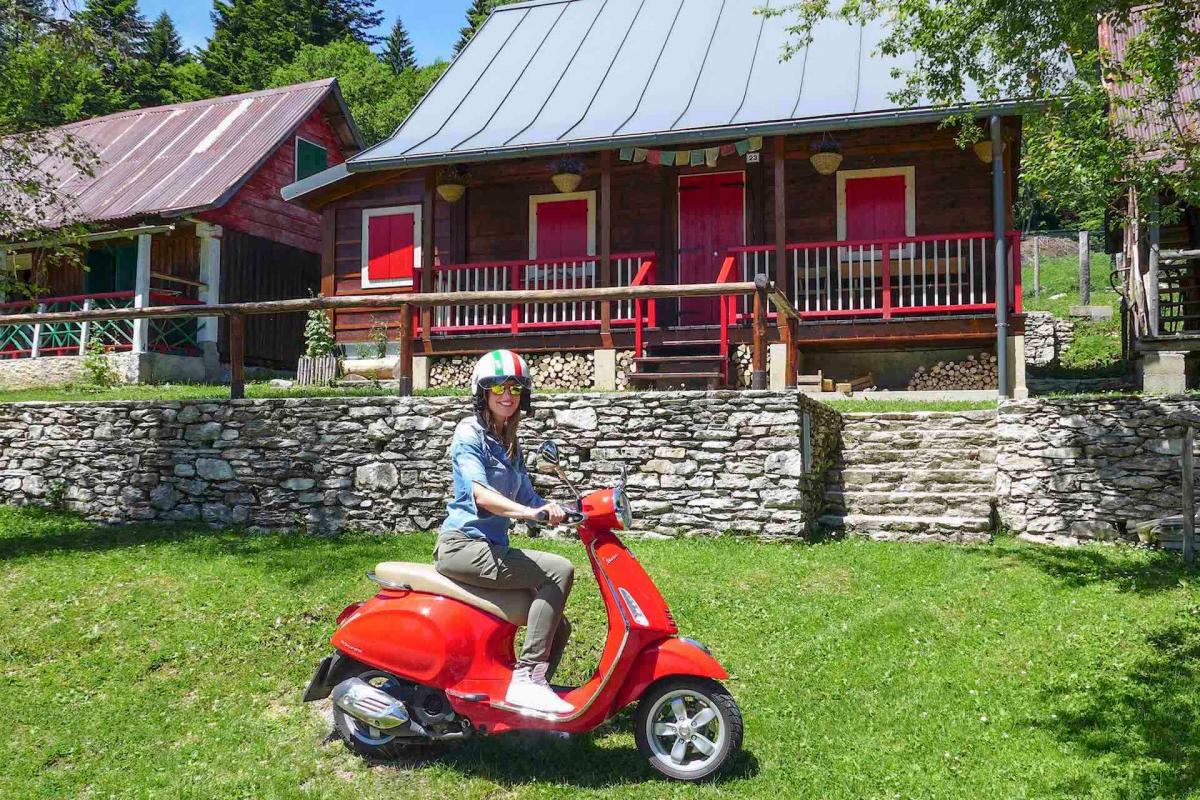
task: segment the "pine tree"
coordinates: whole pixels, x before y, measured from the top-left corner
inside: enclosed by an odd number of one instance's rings
[[[454,48],[454,52],[458,53],[470,40],[486,20],[491,13],[496,7],[510,3],[517,0],[472,0],[472,4],[466,13],[468,23],[460,29],[460,37]]]
[[[401,19],[397,18],[391,31],[385,42],[385,48],[380,58],[391,68],[394,75],[399,75],[404,69],[413,69],[417,67],[414,47]]]
[[[167,12],[163,11],[152,25],[146,38],[145,53],[146,60],[156,67],[164,64],[174,66],[189,60],[189,55],[183,50],[181,38],[175,25]]]
[[[374,0],[215,0],[212,15],[214,32],[207,49],[201,54],[214,93],[223,94],[264,88],[277,67],[290,63],[305,44],[322,45],[344,39],[352,39],[369,45],[379,41],[369,33],[381,20],[383,13],[374,9]]]
[[[78,16],[79,21],[92,30],[101,40],[110,44],[125,58],[138,58],[143,55],[147,37],[149,33],[149,26],[139,10],[137,0],[88,0]]]

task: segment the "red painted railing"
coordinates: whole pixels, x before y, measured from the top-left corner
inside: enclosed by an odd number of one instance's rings
[[[83,324],[78,322],[34,323],[0,327],[0,358],[6,359],[82,355],[89,341],[98,341],[106,351],[115,352],[132,350],[134,323],[127,319]],[[92,310],[134,307],[135,291],[114,292],[46,297],[0,303],[0,314]],[[192,319],[166,319],[149,321],[147,348],[154,351],[193,355],[199,352],[196,336],[196,322]],[[201,301],[168,292],[152,290],[149,295],[150,305],[204,305]]]
[[[786,244],[790,281],[782,289],[803,319],[872,318],[890,319],[904,315],[938,315],[995,312],[994,236],[990,233],[941,234],[881,240],[832,241]],[[739,280],[752,280],[761,273],[776,278],[774,245],[732,247],[727,254],[738,262]],[[1019,231],[1008,232],[1009,307],[1015,314],[1021,311],[1021,264]],[[734,313],[734,322],[749,319],[751,298],[743,298]]]
[[[736,324],[737,310],[737,296],[731,296],[718,297],[720,313],[720,354],[722,358],[721,365],[724,384],[730,385],[729,375],[730,353],[729,326]],[[728,283],[733,282],[736,276],[737,257],[731,253],[724,258],[721,269],[716,279],[715,283]]]
[[[478,262],[434,267],[433,290],[438,292],[499,291],[529,289],[575,289],[592,288],[598,286],[599,256],[589,255],[569,258]],[[516,334],[522,331],[598,327],[600,323],[600,302],[584,302],[487,304],[440,307],[433,313],[432,334],[506,332]],[[653,284],[657,260],[653,251],[612,254],[614,286],[631,286]],[[611,302],[613,325],[634,325],[640,335],[642,325],[655,326],[656,306],[652,299],[644,310],[641,301],[625,300]]]

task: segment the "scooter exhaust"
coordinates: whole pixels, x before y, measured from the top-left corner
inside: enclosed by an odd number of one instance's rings
[[[332,702],[344,712],[377,729],[386,730],[408,724],[410,720],[407,710],[400,700],[356,677],[344,680],[332,690]]]

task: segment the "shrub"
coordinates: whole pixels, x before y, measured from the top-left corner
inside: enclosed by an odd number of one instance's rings
[[[312,358],[327,356],[335,354],[336,342],[331,320],[324,311],[315,309],[308,312],[307,320],[304,328],[305,348],[305,355]]]

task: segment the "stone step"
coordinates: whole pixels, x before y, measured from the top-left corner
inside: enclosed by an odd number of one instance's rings
[[[987,542],[992,534],[992,525],[990,517],[902,516],[885,516],[858,514],[825,514],[820,519],[820,524],[824,529],[849,535],[862,536],[878,540],[903,539],[907,541],[922,541]]]
[[[831,513],[870,515],[970,517],[987,518],[991,513],[991,493],[947,492],[866,492],[829,490],[824,494]]]
[[[844,447],[883,447],[914,444],[939,448],[964,448],[986,446],[995,446],[997,440],[993,431],[963,430],[936,430],[915,428],[897,431],[868,431],[843,428],[841,439]]]
[[[997,411],[988,409],[961,411],[922,411],[900,412],[858,412],[843,414],[845,425],[903,426],[924,423],[938,425],[948,421],[981,425],[989,424],[997,418]]]
[[[967,491],[978,491],[981,486],[990,492],[994,483],[996,471],[994,467],[979,467],[971,469],[913,469],[901,463],[893,466],[859,466],[841,469],[833,469],[827,474],[826,485],[840,483],[848,489],[867,491],[960,491],[949,487],[956,485],[968,486]]]
[[[901,466],[919,469],[971,469],[983,466],[990,466],[994,463],[995,451],[982,452],[978,450],[972,451],[914,449],[910,450],[856,449],[849,451],[843,451],[835,461],[835,466],[842,468],[853,468],[857,466]]]

